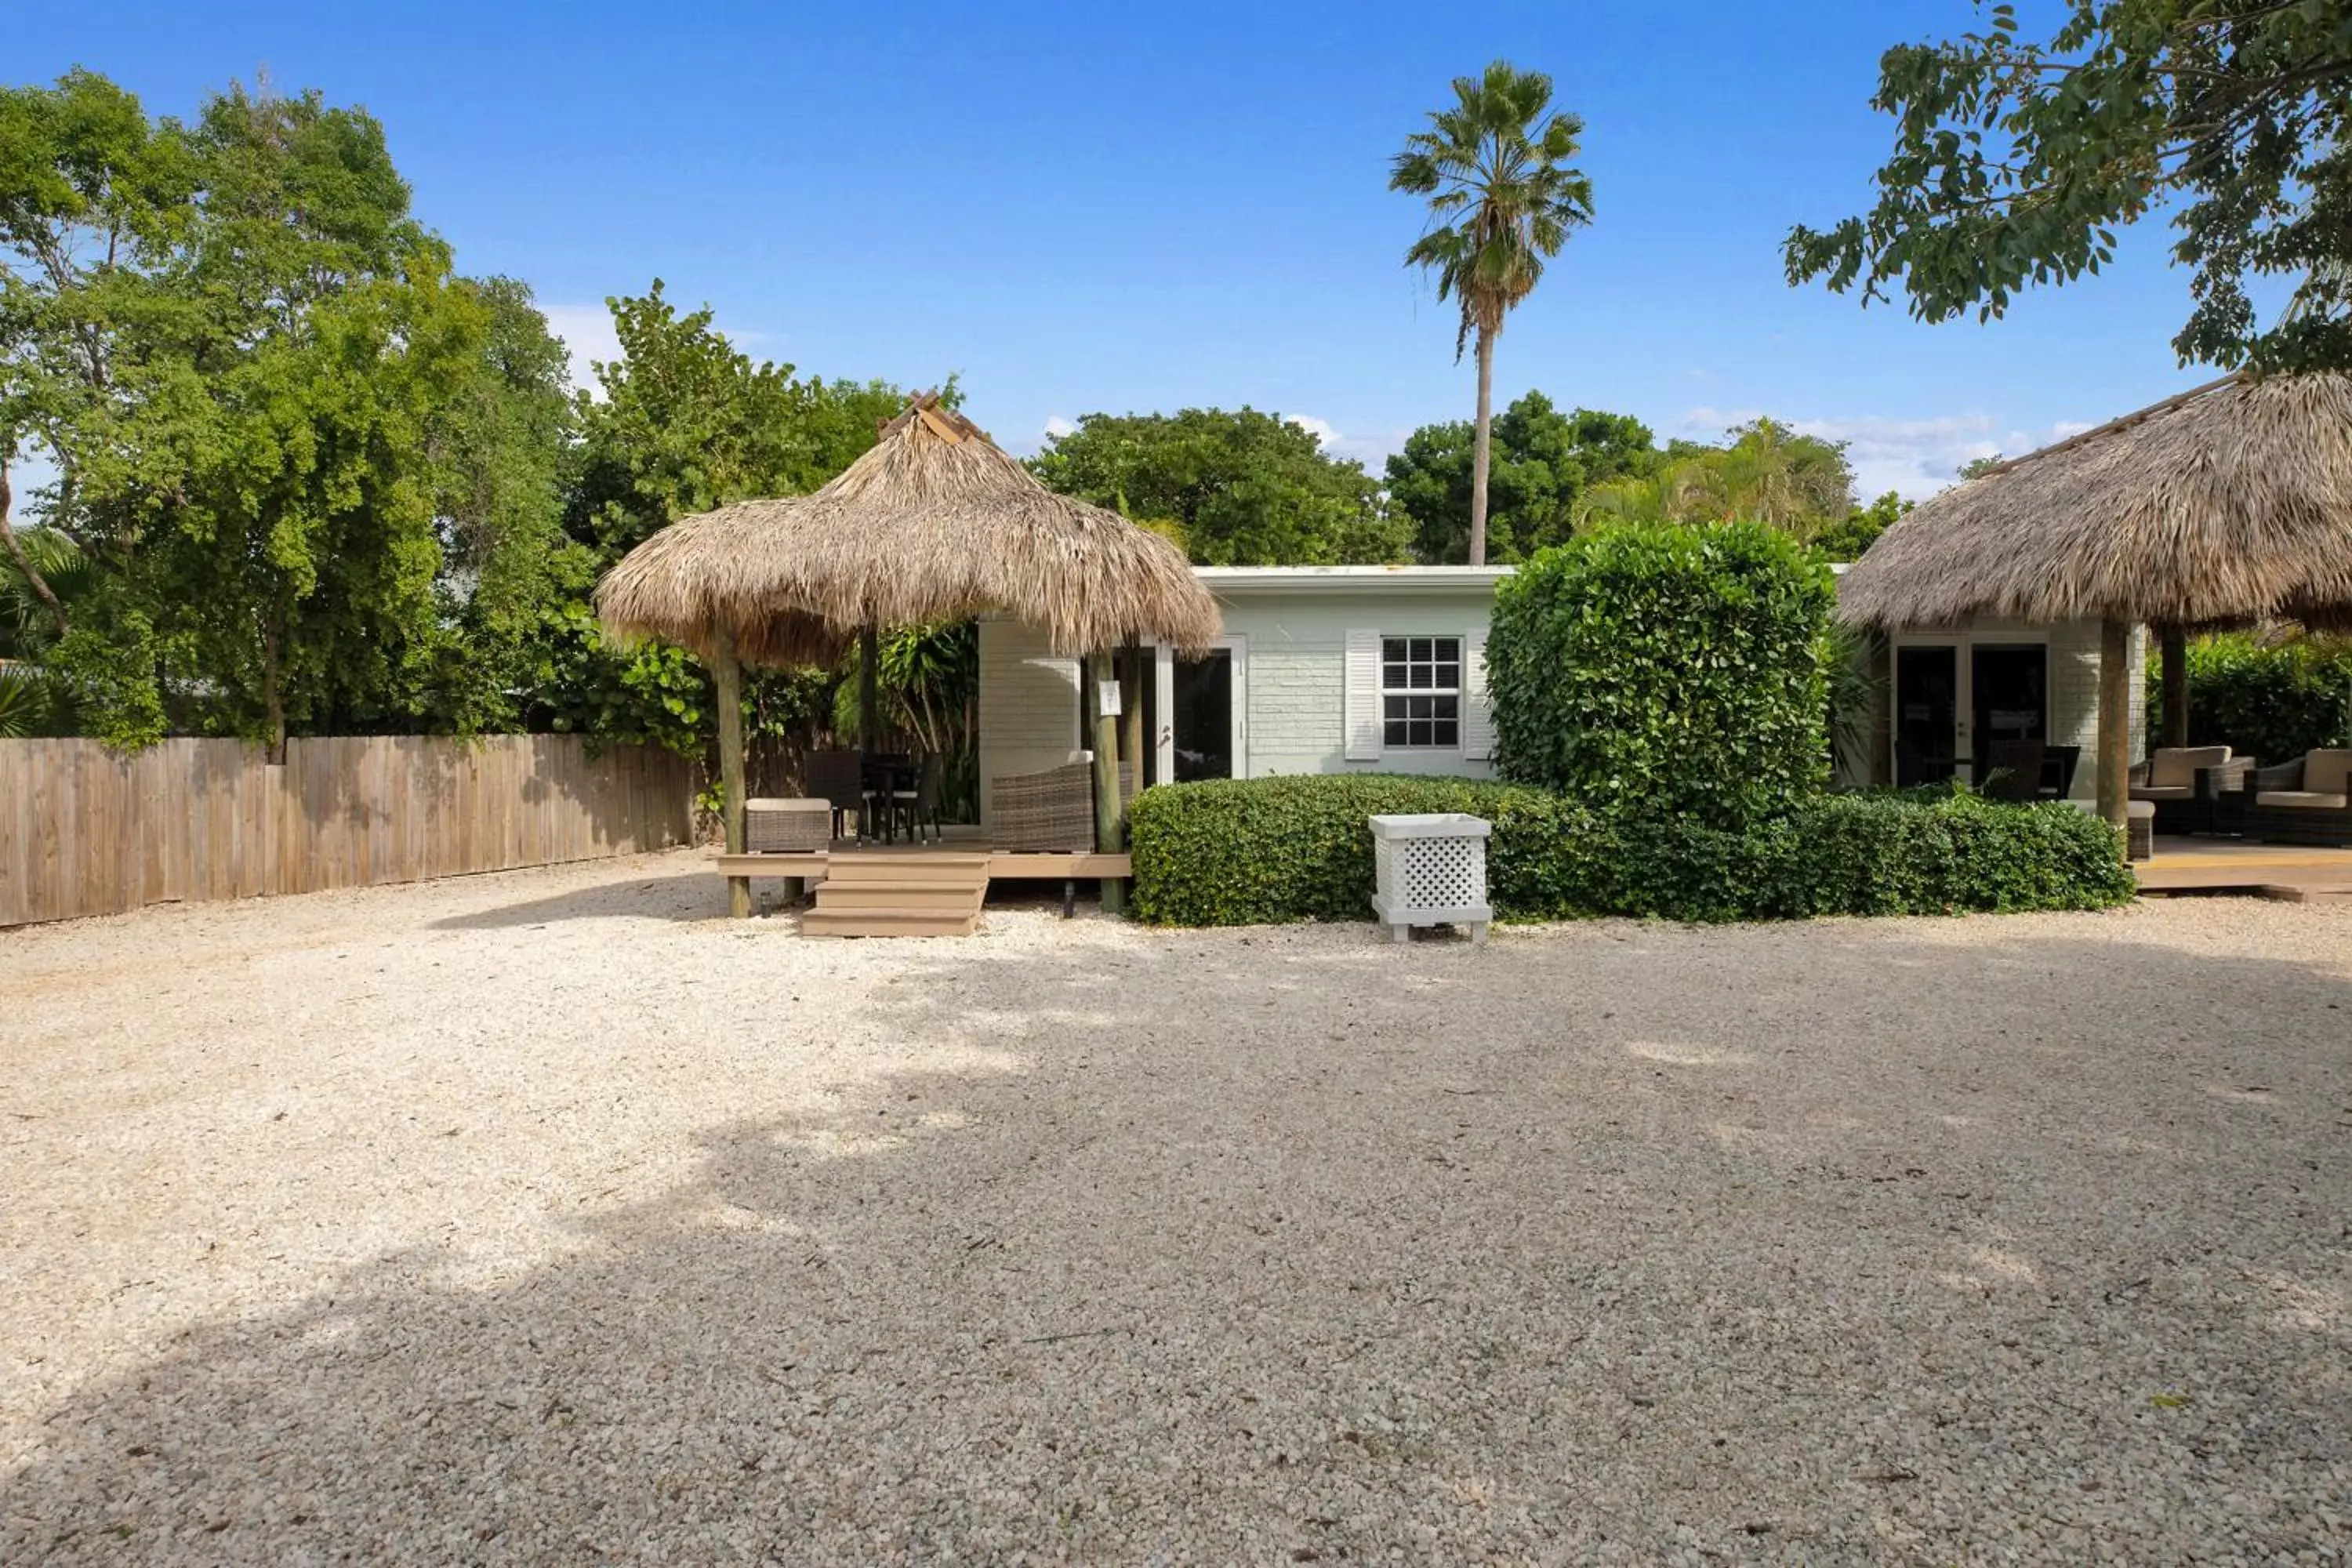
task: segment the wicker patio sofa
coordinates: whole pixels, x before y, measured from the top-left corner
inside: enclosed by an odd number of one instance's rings
[[[2268,841],[2352,847],[2352,750],[2315,750],[2288,763],[2253,770],[2234,800],[2233,824],[2241,833]]]
[[[2155,805],[2154,832],[2168,835],[2214,832],[2221,827],[2220,803],[2241,791],[2256,766],[2256,758],[2234,756],[2228,745],[2158,749],[2147,760],[2132,767],[2128,778],[2128,799]]]

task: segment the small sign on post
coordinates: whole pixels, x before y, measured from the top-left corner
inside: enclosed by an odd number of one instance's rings
[[[1118,717],[1122,711],[1121,688],[1116,680],[1106,680],[1097,683],[1099,706],[1098,712],[1105,717]]]

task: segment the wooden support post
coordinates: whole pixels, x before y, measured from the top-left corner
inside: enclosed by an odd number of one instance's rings
[[[1097,850],[1113,854],[1121,850],[1122,806],[1118,778],[1118,720],[1103,711],[1102,692],[1114,682],[1109,654],[1099,652],[1087,655],[1085,693],[1092,750]],[[1125,888],[1123,879],[1107,877],[1100,880],[1101,908],[1108,914],[1125,913]]]
[[[878,658],[878,631],[869,625],[860,632],[859,706],[859,749],[868,754],[877,749],[879,741]]]
[[[1145,690],[1143,652],[1139,643],[1130,641],[1127,647],[1120,675],[1121,703],[1121,778],[1129,768],[1134,769],[1135,788],[1139,793],[1145,784],[1143,694]]]
[[[2167,625],[2160,629],[2163,716],[2160,744],[2167,747],[2187,747],[2189,743],[2189,689],[2185,629],[2178,625]]]
[[[2097,803],[2100,816],[2120,831],[2127,827],[2130,685],[2135,674],[2130,664],[2131,623],[2108,618],[2102,623],[2097,714]]]
[[[716,689],[725,846],[729,854],[742,854],[745,849],[745,763],[740,698],[740,673],[730,634],[722,628],[716,635],[709,662]],[[737,918],[748,917],[751,911],[751,882],[748,878],[729,878],[730,914]]]

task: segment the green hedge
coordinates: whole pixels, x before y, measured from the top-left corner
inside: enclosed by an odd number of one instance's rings
[[[1769,816],[1827,784],[1825,639],[1834,588],[1828,567],[1782,531],[1750,523],[1702,526],[1635,524],[1603,527],[1542,553],[1500,586],[1485,653],[1499,772],[1507,779],[1559,793],[1605,813],[1695,819],[1731,830]]]
[[[1373,847],[1365,818],[1373,814],[1465,811],[1490,820],[1489,899],[1504,920],[1622,915],[1709,921],[2110,907],[2133,897],[2134,882],[2113,829],[2069,805],[2011,805],[1964,794],[1880,793],[1816,796],[1787,814],[1735,833],[1685,820],[1606,817],[1547,792],[1478,781],[1383,775],[1291,776],[1159,786],[1138,797],[1131,813],[1136,912],[1145,921],[1177,926],[1370,919]]]
[[[2192,745],[2229,744],[2268,763],[2290,761],[2311,750],[2352,745],[2352,638],[2307,637],[2269,647],[2242,634],[2197,640],[2189,645],[2189,741]],[[2162,712],[2160,660],[2151,658],[2147,676],[2148,712]]]

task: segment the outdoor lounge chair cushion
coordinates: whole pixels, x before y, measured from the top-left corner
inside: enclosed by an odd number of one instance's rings
[[[2352,750],[2315,750],[2306,754],[2301,785],[2302,791],[2340,795],[2352,795]]]
[[[2344,810],[2352,797],[2346,794],[2307,791],[2266,791],[2258,793],[2255,800],[2260,806],[2327,810]]]
[[[2179,796],[2148,795],[2144,798],[2187,798],[2195,787],[2197,770],[2219,766],[2231,761],[2231,748],[2225,746],[2157,749],[2151,757],[2147,784],[2142,789],[2178,789],[2184,793]]]
[[[2132,785],[2128,792],[2129,798],[2136,801],[2159,802],[2193,799],[2195,795],[2194,787],[2187,785]]]

